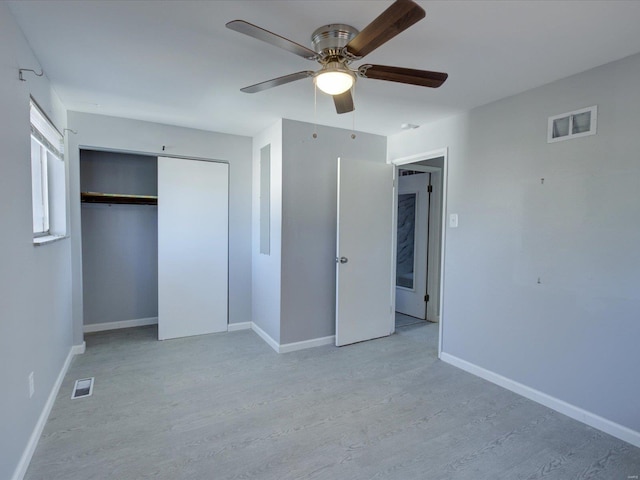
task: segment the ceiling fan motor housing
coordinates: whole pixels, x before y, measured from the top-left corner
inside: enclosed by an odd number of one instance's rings
[[[328,24],[318,28],[313,33],[311,38],[314,49],[322,58],[341,56],[342,49],[360,32],[355,28],[345,24]]]

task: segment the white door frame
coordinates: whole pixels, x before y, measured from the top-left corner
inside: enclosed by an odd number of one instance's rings
[[[442,203],[441,208],[442,212],[441,245],[440,271],[439,310],[438,358],[440,358],[442,350],[442,340],[443,324],[445,320],[444,303],[445,254],[446,244],[446,224],[447,198],[448,146],[440,149],[408,156],[388,160],[389,163],[395,166],[394,171],[394,192],[393,199],[392,232],[397,232],[397,209],[398,169],[408,165],[427,160],[439,158],[443,158],[442,179]],[[392,256],[393,260],[391,268],[391,276],[394,286],[392,295],[393,309],[395,312],[395,290],[397,235],[393,235],[392,248]],[[423,165],[412,165],[410,169],[429,171],[439,171],[439,168],[425,166]],[[392,331],[395,331],[395,319],[393,319]]]

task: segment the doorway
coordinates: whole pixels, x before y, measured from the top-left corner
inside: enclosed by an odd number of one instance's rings
[[[442,323],[443,318],[441,304],[443,295],[444,223],[446,180],[446,148],[435,152],[394,160],[395,170],[394,219],[393,225],[395,252],[394,284],[395,288],[395,329],[438,323],[438,355],[441,351]]]
[[[431,192],[431,173],[418,170],[399,168],[397,182],[396,273],[396,329],[399,325],[399,319],[403,326],[411,318],[420,321],[427,321],[427,307],[429,288],[427,275],[428,265],[428,258],[427,254],[430,236],[429,221],[429,212]],[[404,317],[399,318],[398,313]]]

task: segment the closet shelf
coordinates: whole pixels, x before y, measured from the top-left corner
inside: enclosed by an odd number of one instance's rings
[[[81,192],[81,203],[124,204],[149,205],[157,205],[157,196],[141,195],[116,194],[92,192]]]

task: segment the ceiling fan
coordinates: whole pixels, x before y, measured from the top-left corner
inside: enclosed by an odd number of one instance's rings
[[[316,29],[311,36],[313,50],[267,30],[242,20],[235,20],[226,24],[227,28],[252,37],[288,51],[309,60],[317,61],[321,66],[319,71],[306,70],[265,81],[240,89],[246,93],[254,93],[309,77],[313,77],[317,88],[332,96],[338,114],[354,111],[353,95],[351,90],[358,77],[390,81],[427,87],[438,88],[449,76],[445,73],[380,65],[364,64],[355,69],[350,66],[351,62],[359,60],[425,17],[425,11],[412,0],[397,0],[360,32],[354,27],[344,24],[329,24]]]

